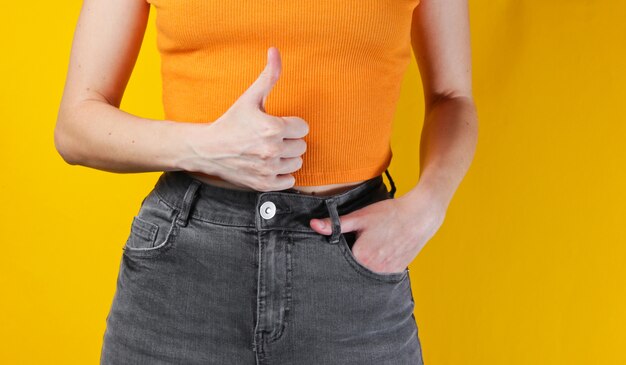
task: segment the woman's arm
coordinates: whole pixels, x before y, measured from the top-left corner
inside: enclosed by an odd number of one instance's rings
[[[132,115],[119,109],[124,91],[131,75],[140,49],[149,16],[150,4],[143,0],[84,0],[74,36],[66,82],[59,110],[54,136],[56,148],[66,162],[112,172],[138,172],[184,170],[217,175],[236,184],[262,191],[280,190],[292,187],[295,181],[291,173],[300,168],[306,147],[303,137],[308,133],[308,124],[300,117],[278,117],[266,114],[264,108],[265,100],[280,76],[281,60],[277,48],[269,47],[267,64],[258,77],[231,107],[217,120],[204,123],[188,123],[164,120],[153,120]]]
[[[422,133],[420,151],[421,169],[419,182],[411,191],[395,199],[386,199],[344,215],[340,216],[342,232],[357,231],[357,239],[352,248],[353,253],[359,262],[376,272],[402,272],[412,261],[437,231],[443,222],[449,202],[471,163],[477,141],[477,117],[471,89],[471,65],[468,8],[467,0],[422,0],[414,11],[411,35],[413,48],[422,78],[426,104],[425,121]],[[313,220],[311,227],[322,234],[332,234],[329,218]]]
[[[175,169],[178,165],[178,159],[184,155],[182,140],[183,126],[170,121],[151,121],[127,113],[119,109],[122,97],[134,66],[141,46],[151,6],[144,0],[85,0],[82,5],[73,40],[67,76],[54,134],[56,148],[66,162],[114,172],[139,172]]]
[[[419,182],[412,190],[402,196],[406,201],[428,200],[439,206],[443,215],[455,191],[469,168],[476,148],[478,131],[478,119],[472,93],[472,74],[469,17],[467,0],[423,0],[414,11],[411,38],[414,52],[422,80],[425,99],[425,119],[421,137],[420,154],[421,169]]]

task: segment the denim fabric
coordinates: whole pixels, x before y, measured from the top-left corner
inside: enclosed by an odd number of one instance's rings
[[[103,365],[181,364],[356,365],[423,365],[417,325],[413,314],[414,304],[408,269],[392,273],[375,272],[358,262],[350,250],[356,237],[353,232],[340,233],[339,216],[381,200],[393,198],[395,187],[389,173],[385,171],[393,188],[388,191],[381,174],[344,192],[328,196],[316,196],[300,193],[295,189],[267,192],[236,190],[207,184],[180,170],[163,173],[143,201],[131,224],[129,235],[122,252],[115,294],[106,321],[100,360]],[[333,231],[331,235],[320,235],[309,227],[309,219],[332,217]]]

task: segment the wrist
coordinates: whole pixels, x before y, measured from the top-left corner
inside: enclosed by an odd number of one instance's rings
[[[407,193],[402,196],[407,198],[409,200],[417,199],[420,201],[426,201],[431,206],[438,207],[443,214],[447,209],[451,200],[453,192],[447,187],[442,179],[437,179],[422,175],[422,176],[415,187]]]
[[[206,127],[206,124],[182,122],[172,122],[172,129],[166,139],[175,145],[172,146],[173,154],[171,164],[171,170],[178,171],[198,171],[196,160],[197,161],[199,155],[197,151],[197,139],[201,134],[204,138],[206,134],[201,133],[201,128]],[[208,143],[206,140],[204,143]]]

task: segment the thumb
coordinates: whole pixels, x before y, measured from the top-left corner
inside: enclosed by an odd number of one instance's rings
[[[350,232],[359,229],[358,222],[358,217],[355,213],[357,212],[352,212],[339,217],[341,233]],[[310,220],[310,227],[316,232],[321,234],[328,235],[332,234],[332,220],[329,216],[328,218],[315,218]]]
[[[281,72],[282,64],[279,52],[277,48],[272,46],[267,50],[267,64],[258,77],[244,93],[242,97],[246,102],[255,106],[264,112],[265,112],[265,104],[268,95],[278,80]]]

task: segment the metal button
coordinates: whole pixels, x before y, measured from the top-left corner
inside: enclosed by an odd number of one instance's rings
[[[276,207],[274,203],[270,201],[266,201],[261,205],[260,209],[260,213],[263,218],[268,219],[272,218],[275,215],[276,211]]]

